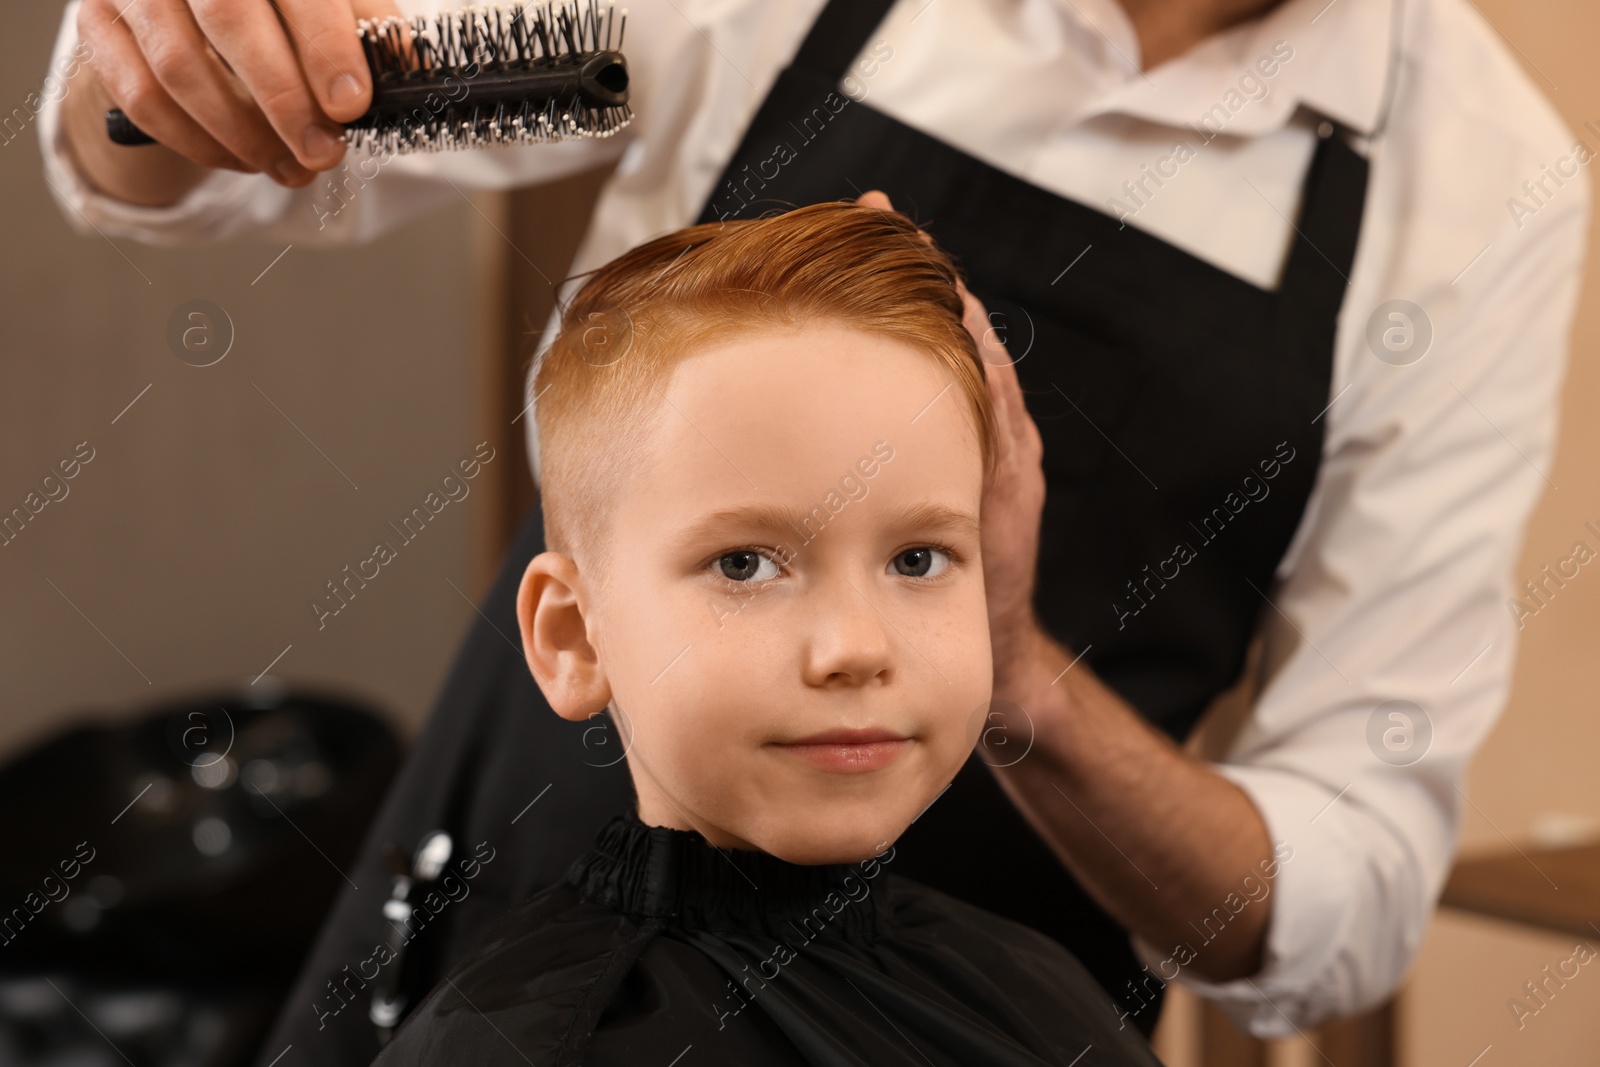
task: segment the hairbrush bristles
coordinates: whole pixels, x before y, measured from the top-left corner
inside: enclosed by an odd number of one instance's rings
[[[345,127],[345,139],[354,147],[402,153],[611,136],[629,124],[628,72],[621,48],[627,9],[618,18],[592,0],[585,7],[574,3],[472,8],[430,15],[359,22],[359,31],[375,87],[370,111]]]

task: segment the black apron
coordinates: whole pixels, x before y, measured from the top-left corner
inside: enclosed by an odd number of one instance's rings
[[[1047,491],[1035,603],[1041,622],[1146,718],[1177,741],[1185,737],[1212,698],[1237,680],[1268,586],[1303,514],[1319,465],[1337,319],[1360,228],[1368,164],[1336,134],[1322,136],[1308,172],[1293,243],[1277,291],[1266,291],[1096,210],[1018,179],[845,96],[839,85],[893,0],[830,0],[789,67],[782,72],[704,208],[702,222],[884,190],[958,258],[973,291],[998,317],[1043,440]],[[603,717],[578,725],[557,718],[533,682],[516,641],[515,593],[527,561],[544,547],[537,509],[527,520],[449,676],[431,719],[376,823],[345,890],[260,1062],[294,1045],[280,1065],[366,1063],[380,1047],[366,1013],[369,990],[346,969],[368,960],[390,931],[380,912],[392,881],[383,850],[444,827],[462,852],[487,856],[464,899],[447,901],[405,947],[405,983],[419,999],[498,913],[559,879],[609,818],[632,803],[632,791],[617,737]],[[1005,798],[990,770],[976,756],[898,845],[902,873],[1051,935],[1070,948],[1148,1035],[1160,1010],[1125,934],[1087,895]]]

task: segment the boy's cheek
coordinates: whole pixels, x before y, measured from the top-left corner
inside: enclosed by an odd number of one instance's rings
[[[951,683],[963,689],[975,683],[985,689],[991,681],[992,649],[988,620],[988,609],[981,578],[969,575],[941,603],[928,605],[898,624],[906,634],[918,633],[917,647],[947,678],[941,679],[934,675],[942,686]],[[922,658],[911,652],[913,660],[922,665]]]
[[[740,723],[730,708],[675,703],[653,709],[665,720],[656,728],[641,728],[629,750],[630,761],[641,762],[680,803],[686,803],[692,808],[707,804],[723,804],[743,794],[746,783],[759,766],[752,736],[749,708]]]

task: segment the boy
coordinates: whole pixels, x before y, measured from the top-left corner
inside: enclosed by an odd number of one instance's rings
[[[1074,958],[1047,937],[892,874],[895,839],[947,786],[972,749],[987,713],[992,669],[979,544],[979,503],[993,448],[993,414],[952,264],[902,215],[838,202],[751,222],[695,227],[653,241],[600,268],[576,296],[536,378],[546,551],[528,565],[517,604],[527,662],[553,709],[575,722],[609,710],[625,743],[638,811],[615,818],[565,880],[512,911],[427,997],[379,1058],[378,1064],[873,1064],[1155,1064],[1153,1054]]]

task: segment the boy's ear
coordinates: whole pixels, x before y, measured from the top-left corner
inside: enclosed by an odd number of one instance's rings
[[[527,567],[518,591],[517,611],[524,653],[531,671],[553,709],[566,720],[582,721],[605,709],[611,700],[610,685],[595,649],[589,641],[579,595],[580,581],[577,565],[565,555],[546,551],[535,557]]]

